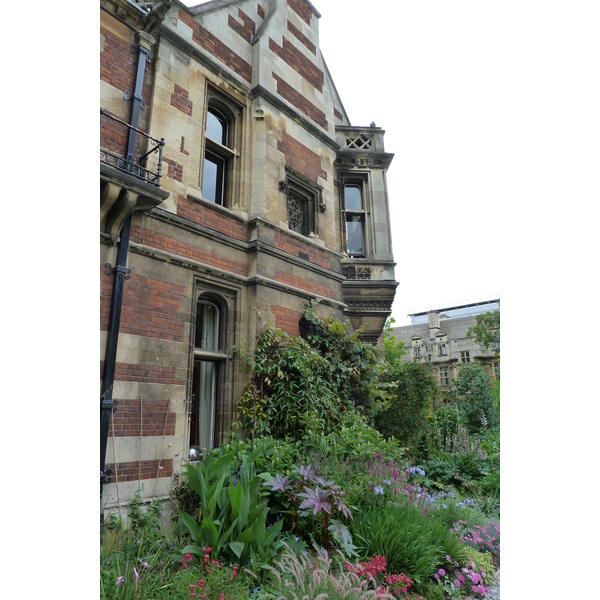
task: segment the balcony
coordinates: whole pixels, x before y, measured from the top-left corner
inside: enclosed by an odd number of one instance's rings
[[[168,191],[161,189],[160,184],[164,139],[159,140],[128,124],[109,112],[100,109],[101,136],[100,163],[101,197],[100,208],[101,231],[110,236],[113,243],[118,243],[122,226],[126,219],[132,212],[149,210],[161,204],[169,195]]]

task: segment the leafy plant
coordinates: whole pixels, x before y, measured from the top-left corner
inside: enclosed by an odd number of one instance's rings
[[[318,474],[311,464],[296,468],[297,475],[284,477],[279,474],[272,476],[266,473],[260,475],[265,481],[264,485],[270,487],[272,491],[284,495],[293,510],[285,511],[294,516],[294,527],[298,534],[298,517],[308,515],[311,511],[316,518],[319,514],[323,524],[323,534],[325,549],[329,549],[330,520],[334,509],[342,513],[345,518],[352,518],[351,512],[344,500],[345,494],[334,481],[328,481]],[[334,528],[334,535],[339,535],[343,542],[343,546],[352,553],[354,549],[349,531],[340,525]]]
[[[358,514],[350,526],[351,531],[356,543],[360,544],[363,555],[367,556],[380,555],[386,556],[390,570],[397,573],[401,572],[405,573],[420,587],[443,564],[445,555],[457,556],[465,556],[465,550],[459,539],[445,527],[433,520],[424,518],[421,510],[409,504],[398,503],[394,505],[390,504]]]
[[[212,556],[221,556],[236,561],[241,565],[248,563],[253,556],[265,561],[273,554],[275,538],[283,525],[282,521],[275,522],[268,530],[265,524],[268,511],[267,499],[260,503],[259,490],[261,480],[256,474],[253,456],[243,456],[241,466],[236,478],[232,478],[230,466],[235,455],[231,453],[215,458],[211,453],[204,461],[194,465],[188,463],[187,474],[190,487],[199,495],[201,504],[200,513],[202,518],[199,522],[185,512],[180,513],[183,522],[189,531],[193,542],[183,550],[201,558],[205,553],[202,547],[210,547]]]
[[[391,331],[391,323],[388,322],[384,337],[386,368],[382,379],[393,386],[389,393],[389,406],[377,415],[376,422],[377,429],[386,437],[394,437],[404,444],[411,442],[421,427],[428,412],[432,397],[437,389],[437,385],[429,367],[423,363],[415,362],[403,362],[401,357],[404,353],[404,343],[396,340]]]

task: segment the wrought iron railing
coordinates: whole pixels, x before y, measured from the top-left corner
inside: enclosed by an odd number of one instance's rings
[[[130,132],[133,131],[147,138],[151,149],[137,159],[131,154],[126,158],[102,148],[100,150],[100,159],[101,163],[108,165],[122,172],[128,173],[141,180],[160,188],[160,181],[163,155],[164,137],[159,140],[123,121],[103,109],[100,109],[100,116],[101,128],[103,117],[120,124],[126,127]],[[156,171],[152,171],[146,167],[148,157],[154,153],[158,153],[158,162]]]

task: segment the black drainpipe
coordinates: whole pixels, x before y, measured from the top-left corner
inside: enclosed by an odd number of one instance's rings
[[[132,212],[124,222],[120,235],[120,240],[117,253],[117,263],[113,270],[115,279],[106,354],[104,379],[100,404],[100,507],[101,511],[100,518],[102,523],[104,514],[102,503],[103,486],[106,480],[105,465],[110,419],[113,408],[113,389],[123,293],[125,279],[129,279],[130,269],[126,268],[129,240],[132,218]],[[139,117],[143,102],[142,93],[144,78],[145,67],[149,54],[148,50],[140,45],[139,49],[138,62],[130,123],[133,128],[138,128]],[[136,133],[135,129],[130,129],[126,154],[127,160],[133,162],[135,154]]]

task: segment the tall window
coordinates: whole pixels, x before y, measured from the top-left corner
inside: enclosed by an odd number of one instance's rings
[[[193,372],[190,447],[196,447],[199,452],[214,446],[215,415],[217,391],[218,372],[224,357],[223,353],[219,351],[219,323],[220,312],[217,305],[207,300],[200,299],[197,304],[194,346],[194,363]]]
[[[445,356],[446,354],[446,345],[444,344],[438,344],[438,356]]]
[[[444,367],[440,368],[440,385],[443,386],[449,386],[450,384],[449,374],[448,367]]]
[[[215,108],[209,107],[207,112],[206,131],[206,144],[204,162],[202,189],[202,196],[206,199],[222,206],[225,205],[225,201],[228,176],[228,169],[233,153],[228,146],[229,140],[229,123],[223,114]]]
[[[461,362],[464,363],[470,363],[470,352],[468,351],[463,351],[459,354],[461,354]]]
[[[343,191],[346,232],[346,251],[349,256],[364,257],[366,253],[365,248],[365,214],[362,182],[349,182],[344,184]]]
[[[421,355],[421,348],[420,346],[416,346],[415,348],[414,346],[414,357],[420,357]]]

